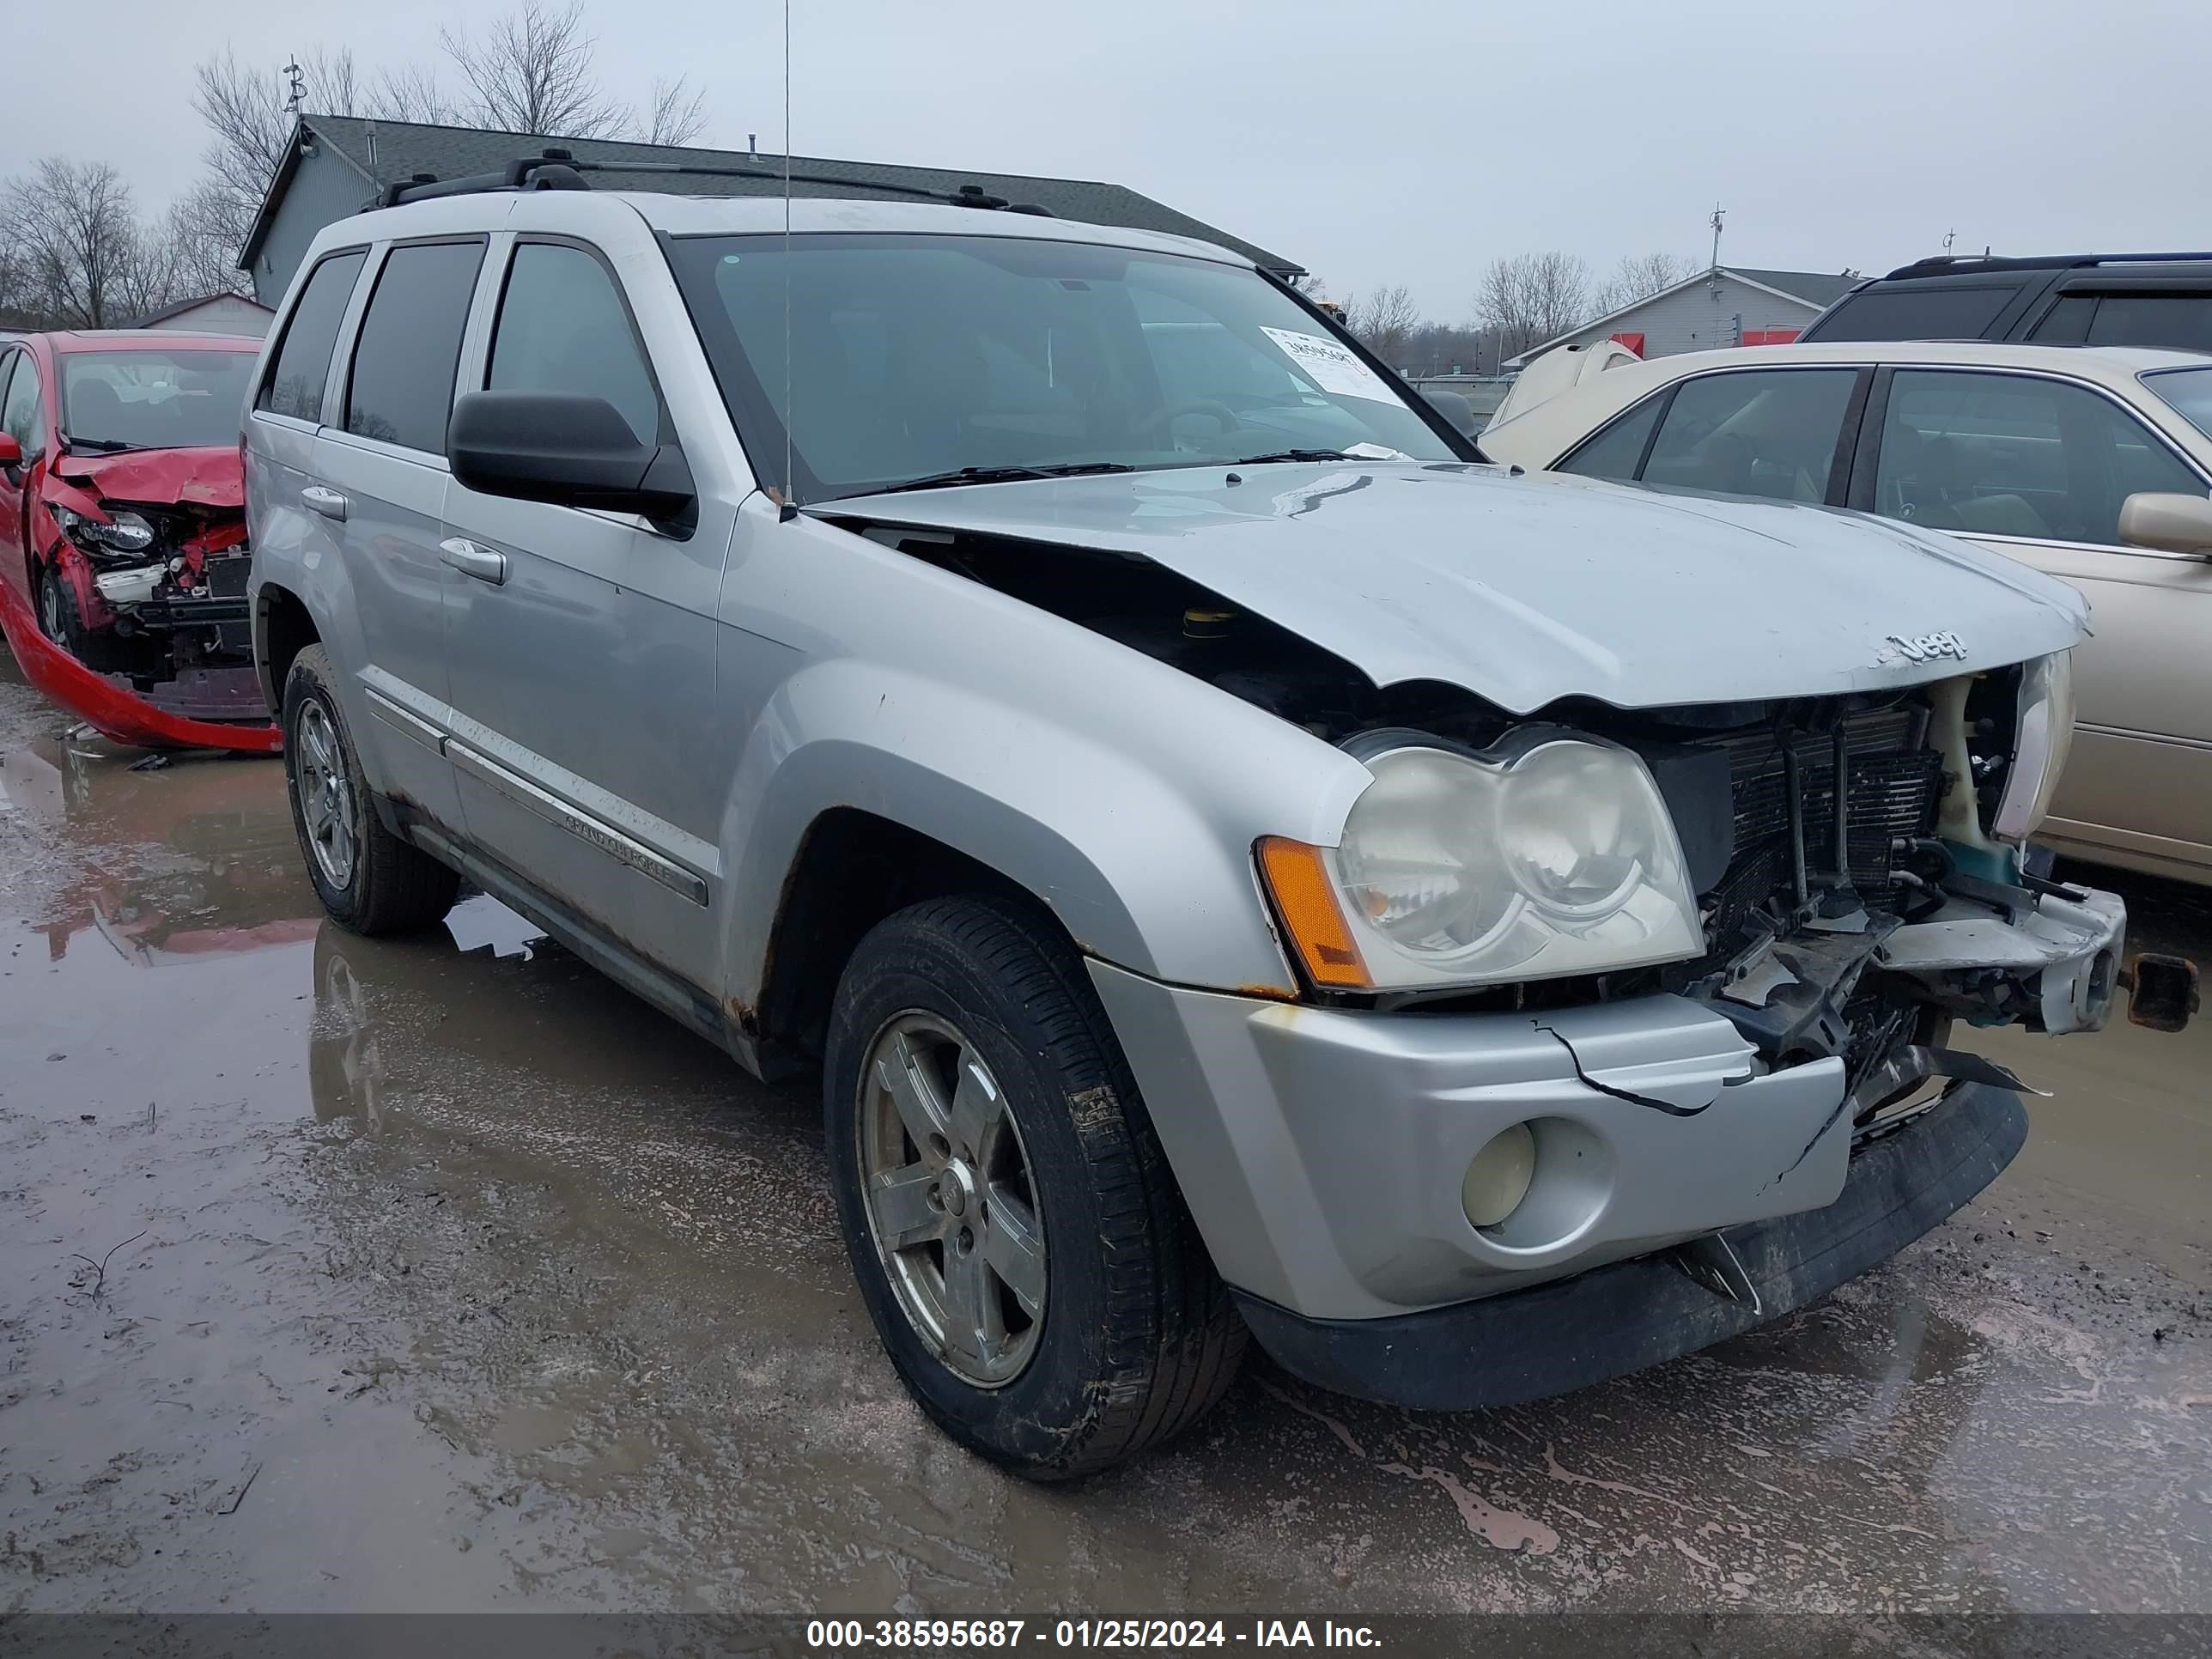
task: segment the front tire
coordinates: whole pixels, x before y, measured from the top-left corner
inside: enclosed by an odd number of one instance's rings
[[[284,761],[293,817],[310,879],[331,919],[349,931],[371,937],[421,931],[442,919],[458,897],[459,878],[455,872],[383,828],[333,689],[334,674],[325,650],[319,644],[308,647],[295,658],[285,683],[282,715]]]
[[[40,633],[95,673],[115,672],[121,665],[112,635],[94,632],[86,626],[76,595],[66,575],[56,565],[43,562],[37,565],[38,589],[35,597]]]
[[[997,897],[927,901],[888,918],[863,939],[843,973],[832,1016],[824,1072],[828,1152],[842,1227],[863,1296],[892,1364],[927,1414],[963,1446],[1032,1479],[1059,1480],[1095,1472],[1166,1440],[1202,1416],[1232,1382],[1247,1337],[1183,1204],[1117,1042],[1076,956],[1043,915]]]

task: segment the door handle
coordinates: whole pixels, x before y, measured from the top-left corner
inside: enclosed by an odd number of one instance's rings
[[[503,585],[507,574],[507,559],[505,554],[483,548],[463,537],[445,538],[440,544],[441,556],[444,562],[464,574],[492,585]]]
[[[303,503],[313,511],[331,520],[343,521],[347,515],[348,499],[341,493],[319,485],[312,485],[301,489],[301,496]]]

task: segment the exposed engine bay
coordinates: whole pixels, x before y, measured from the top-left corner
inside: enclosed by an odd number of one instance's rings
[[[1991,830],[2014,765],[2024,669],[2019,665],[1875,694],[1638,710],[1571,698],[1522,716],[1440,681],[1377,685],[1331,652],[1143,558],[959,532],[905,529],[847,521],[864,535],[1062,616],[1340,745],[1380,728],[1412,728],[1477,752],[1533,724],[1556,726],[1632,750],[1645,762],[1672,817],[1698,905],[1706,950],[1694,959],[1599,975],[1540,979],[1477,990],[1366,998],[1367,1006],[1442,1012],[1559,1008],[1665,991],[1694,1000],[1733,1023],[1770,1071],[1834,1057],[1844,1065],[1849,1109],[1869,1133],[1937,1078],[1966,1078],[2024,1087],[2008,1073],[1947,1046],[1954,1020],[2063,1032],[2099,1028],[2108,1018],[2120,967],[2110,945],[2125,921],[2117,900],[2029,875]]]
[[[250,565],[243,507],[191,502],[161,503],[100,500],[101,519],[58,503],[52,514],[59,534],[45,553],[40,601],[40,629],[96,673],[112,677],[158,708],[190,720],[265,719],[253,674],[246,586]]]

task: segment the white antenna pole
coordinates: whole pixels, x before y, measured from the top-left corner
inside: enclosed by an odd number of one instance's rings
[[[1711,269],[1717,270],[1718,267],[1718,256],[1724,213],[1723,207],[1717,204],[1709,222],[1713,234]]]
[[[783,91],[784,304],[785,388],[786,464],[781,516],[787,520],[797,514],[793,428],[795,414],[793,402],[792,296],[791,149],[790,0],[783,0]]]

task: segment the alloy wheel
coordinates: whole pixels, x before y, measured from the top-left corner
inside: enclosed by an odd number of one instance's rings
[[[340,890],[350,886],[360,846],[359,807],[342,757],[337,732],[321,702],[310,699],[301,708],[296,732],[295,784],[313,855],[325,878]]]
[[[66,644],[66,625],[60,584],[64,579],[58,571],[46,571],[40,584],[40,618],[42,630],[49,640],[58,644]]]
[[[981,1389],[1001,1388],[1018,1376],[1034,1354],[1042,1328],[1048,1279],[1046,1243],[1025,1148],[1001,1088],[979,1052],[951,1024],[915,1010],[887,1021],[871,1045],[859,1079],[860,1165],[871,1233],[901,1308],[917,1332],[954,1374]]]

